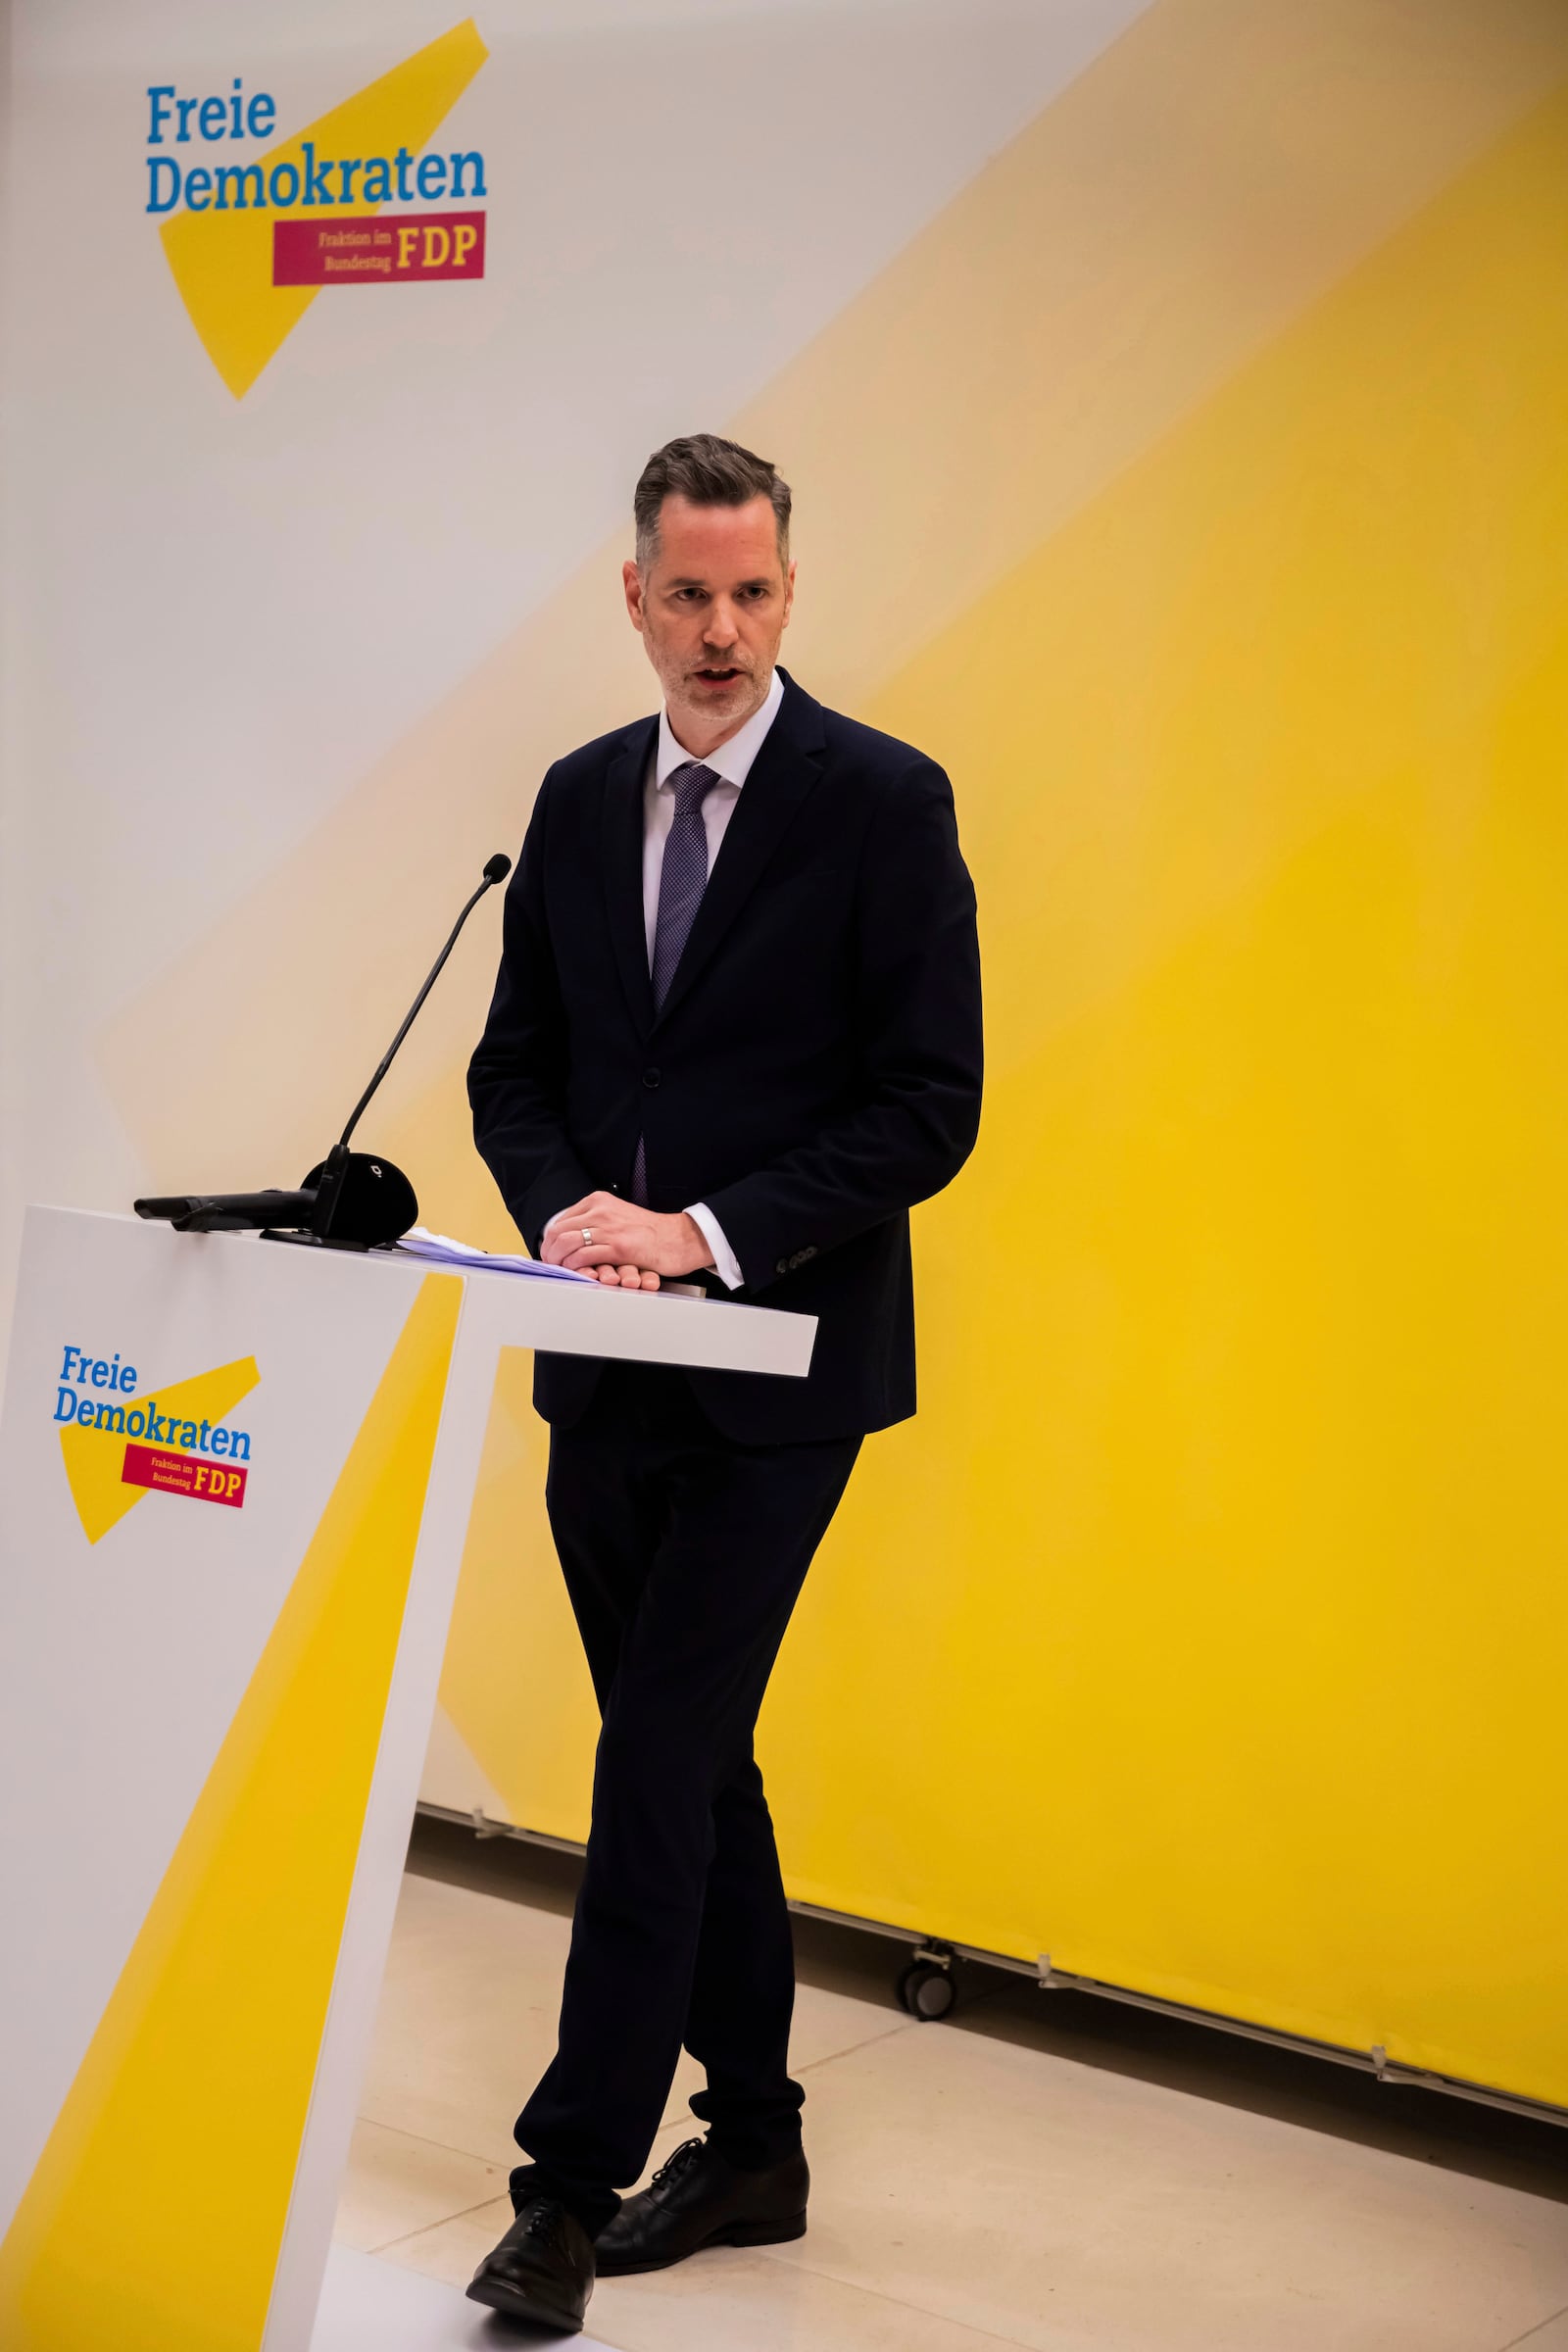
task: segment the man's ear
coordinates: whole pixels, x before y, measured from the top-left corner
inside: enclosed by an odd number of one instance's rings
[[[796,561],[792,558],[787,567],[786,580],[786,593],[782,625],[787,627],[792,612],[796,579]]]
[[[641,633],[644,625],[643,607],[643,583],[635,561],[629,559],[624,562],[622,570],[623,588],[628,614],[634,627]]]

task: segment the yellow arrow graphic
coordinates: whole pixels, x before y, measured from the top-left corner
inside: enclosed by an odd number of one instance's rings
[[[124,1431],[74,1425],[61,1429],[62,1453],[74,1503],[89,1544],[95,1544],[151,1491],[121,1482],[128,1437]],[[151,1411],[177,1421],[219,1423],[258,1383],[260,1377],[254,1357],[246,1357],[123,1403],[127,1420],[130,1410]]]
[[[237,399],[243,397],[317,297],[317,287],[274,287],[271,281],[273,222],[303,215],[298,204],[273,210],[254,207],[178,213],[160,231],[172,274],[193,325],[220,377]],[[488,52],[471,19],[448,32],[287,140],[255,159],[269,186],[276,165],[292,164],[303,182],[306,141],[321,156],[362,158],[424,145],[487,59]],[[311,220],[372,216],[380,206],[360,201],[311,206]]]

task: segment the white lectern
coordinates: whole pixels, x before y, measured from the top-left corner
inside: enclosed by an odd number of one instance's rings
[[[429,2282],[351,2262],[321,2302],[331,2225],[390,1929],[500,1349],[520,1347],[801,1376],[808,1367],[814,1321],[772,1311],[280,1245],[246,1236],[183,1236],[127,1218],[34,1209],[27,1219],[0,1441],[0,1880],[9,1926],[0,1947],[0,2343],[10,2352],[299,2352],[317,2345],[492,2342],[485,2318],[456,2297],[440,2326]],[[356,2297],[406,2291],[420,2307],[356,2328]]]

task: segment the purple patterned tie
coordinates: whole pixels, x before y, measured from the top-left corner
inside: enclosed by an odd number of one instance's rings
[[[662,1008],[688,939],[709,877],[709,849],[702,803],[720,776],[697,760],[672,770],[667,781],[675,787],[675,810],[665,842],[662,865],[651,972],[656,1008]],[[643,1206],[648,1200],[644,1138],[639,1137],[632,1180],[632,1199]]]

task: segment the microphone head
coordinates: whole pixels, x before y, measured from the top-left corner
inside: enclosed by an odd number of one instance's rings
[[[488,860],[483,869],[484,878],[488,884],[497,884],[504,880],[512,868],[512,859],[505,854],[497,853]]]
[[[408,1178],[392,1163],[368,1152],[344,1152],[341,1174],[326,1233],[319,1237],[376,1246],[395,1242],[418,1219],[417,1200]],[[324,1161],[313,1169],[303,1190],[316,1193],[328,1176],[328,1163]]]

